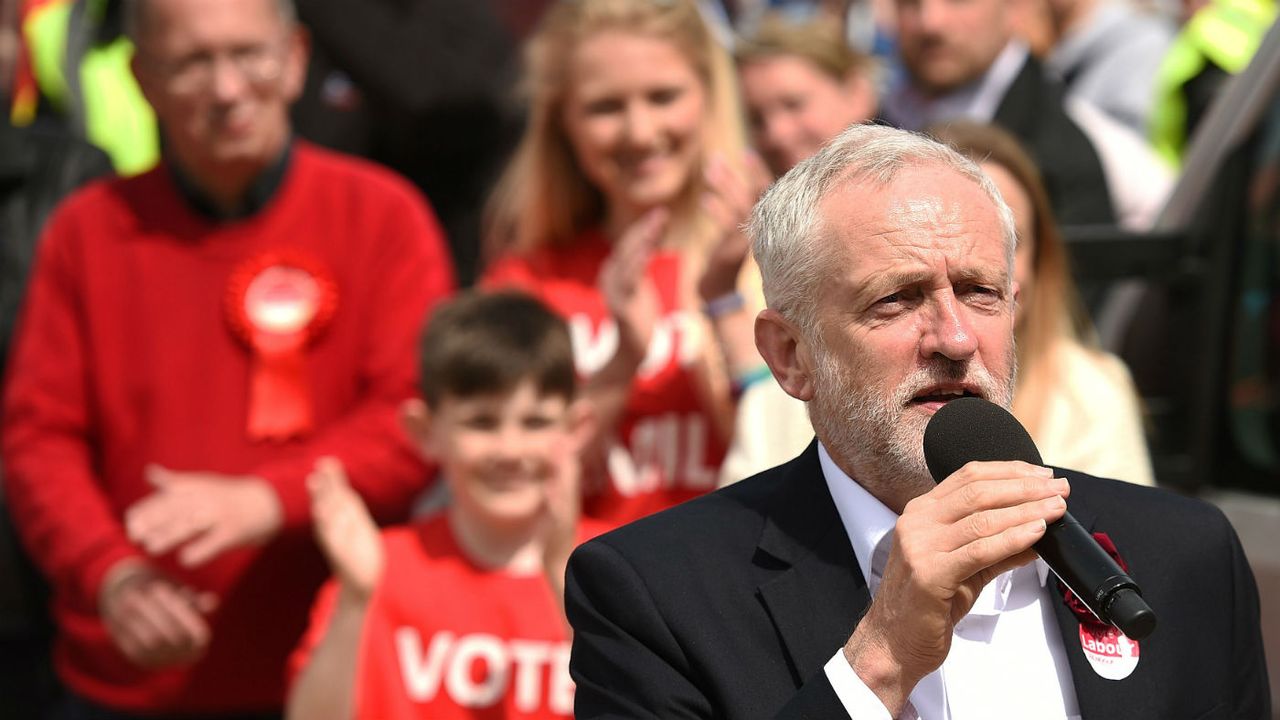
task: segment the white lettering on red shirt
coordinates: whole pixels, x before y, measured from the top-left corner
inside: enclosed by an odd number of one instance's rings
[[[415,702],[426,703],[435,699],[442,688],[453,702],[462,707],[483,708],[498,704],[508,692],[512,692],[516,707],[520,712],[533,713],[544,704],[555,714],[572,713],[574,687],[568,672],[569,643],[516,639],[506,640],[490,634],[480,633],[459,636],[447,631],[436,632],[425,648],[418,628],[403,626],[395,630],[395,642],[406,695]]]

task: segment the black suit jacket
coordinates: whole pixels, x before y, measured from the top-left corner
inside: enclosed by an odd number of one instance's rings
[[[1062,86],[1047,76],[1039,62],[1033,57],[1029,56],[1002,99],[992,121],[1018,137],[1039,167],[1058,222],[1063,225],[1114,224],[1115,216],[1101,162],[1091,141],[1066,113]]]
[[[577,718],[829,718],[846,716],[822,668],[848,638],[869,602],[868,590],[820,470],[816,444],[792,462],[614,531],[580,547],[570,560],[566,591],[567,612],[574,629],[571,671],[577,685]],[[1260,633],[1257,589],[1235,534],[1223,515],[1210,505],[1163,491],[1063,471],[1072,483],[1069,510],[1086,528],[1109,533],[1158,616],[1159,627],[1142,645],[1139,665],[1125,681],[1107,681],[1096,676],[1081,653],[1077,621],[1061,602],[1054,603],[1084,719],[1269,718],[1269,697]],[[1018,717],[1018,708],[1009,708],[1007,717]]]

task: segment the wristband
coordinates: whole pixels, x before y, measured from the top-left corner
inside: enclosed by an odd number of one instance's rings
[[[703,307],[703,313],[712,319],[715,319],[743,308],[745,304],[745,298],[741,293],[735,290],[715,298],[705,303]]]

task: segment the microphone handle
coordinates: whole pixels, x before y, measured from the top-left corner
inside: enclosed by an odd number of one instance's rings
[[[1063,517],[1048,526],[1044,535],[1033,547],[1054,573],[1086,606],[1102,622],[1113,625],[1131,639],[1139,640],[1147,636],[1154,629],[1155,615],[1140,597],[1141,591],[1116,562],[1070,514],[1066,513]]]

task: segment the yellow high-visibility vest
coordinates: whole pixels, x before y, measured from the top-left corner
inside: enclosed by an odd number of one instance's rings
[[[88,141],[106,152],[120,175],[138,174],[152,168],[160,158],[159,132],[154,114],[138,86],[130,68],[134,47],[128,38],[121,36],[104,45],[89,45],[79,59],[75,78],[68,78],[68,43],[76,0],[55,0],[36,9],[24,22],[22,31],[30,53],[33,74],[40,90],[58,112],[69,117]],[[103,0],[87,0],[80,11],[86,14],[80,21],[97,24],[105,7]]]

